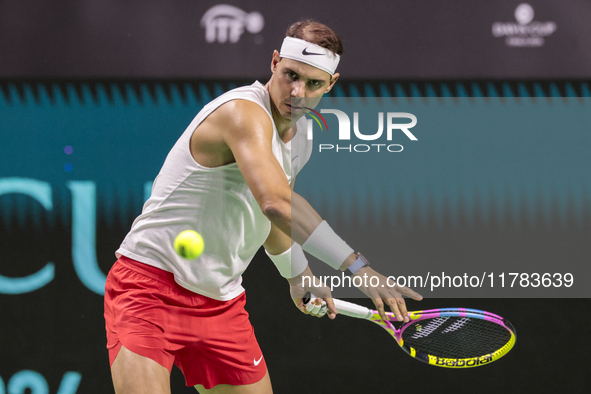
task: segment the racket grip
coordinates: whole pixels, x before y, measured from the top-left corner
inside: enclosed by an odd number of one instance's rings
[[[371,310],[363,306],[345,301],[338,299],[333,299],[336,308],[339,313],[350,317],[362,319],[368,319],[374,314]]]
[[[362,319],[368,319],[374,314],[371,310],[363,306],[345,301],[338,299],[333,299],[336,308],[339,313],[350,317]],[[318,297],[311,293],[307,293],[303,301],[306,306],[310,300]]]

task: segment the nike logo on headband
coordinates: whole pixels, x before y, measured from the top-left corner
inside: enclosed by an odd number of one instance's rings
[[[324,55],[324,53],[316,53],[308,52],[307,50],[307,46],[302,52],[303,55]]]

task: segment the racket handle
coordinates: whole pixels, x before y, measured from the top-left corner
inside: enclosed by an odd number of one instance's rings
[[[371,310],[363,306],[345,301],[338,299],[333,299],[336,308],[339,313],[350,317],[362,319],[368,319],[374,314]]]
[[[345,301],[338,299],[333,299],[336,308],[339,313],[350,317],[362,319],[368,319],[374,314],[371,310],[363,306]],[[310,300],[318,297],[313,294],[308,292],[304,298],[304,304],[307,305]]]

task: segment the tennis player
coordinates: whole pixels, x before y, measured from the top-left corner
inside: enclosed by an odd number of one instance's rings
[[[374,275],[382,280],[377,288],[360,288],[372,299],[384,319],[384,302],[402,320],[407,311],[402,295],[420,299],[420,295],[405,287],[388,287],[385,278],[368,266],[367,260],[344,242],[302,197],[292,192],[296,176],[311,156],[312,146],[306,137],[306,120],[300,108],[292,108],[291,98],[319,98],[331,90],[339,77],[336,69],[343,51],[341,39],[331,28],[313,21],[294,23],[288,30],[280,51],[274,51],[271,63],[272,76],[266,86],[259,83],[229,91],[204,107],[174,145],[154,183],[152,193],[116,254],[118,259],[110,271],[106,282],[105,311],[107,339],[113,382],[117,394],[170,393],[170,371],[175,363],[183,373],[188,386],[194,386],[201,393],[273,393],[265,361],[244,307],[246,299],[241,276],[262,244],[280,272],[290,283],[295,304],[303,312],[322,317],[328,307],[328,316],[334,318],[337,312],[326,287],[311,289],[303,287],[302,277],[312,276],[303,249],[336,269],[348,270],[351,275]],[[206,249],[198,259],[189,261],[178,256],[172,247],[176,234],[191,228],[203,235]],[[310,290],[320,297],[313,301],[315,307],[309,312],[301,298]]]

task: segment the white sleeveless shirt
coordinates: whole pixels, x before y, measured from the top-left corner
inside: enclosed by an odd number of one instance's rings
[[[242,274],[269,234],[271,226],[270,222],[263,214],[236,163],[211,168],[200,165],[193,158],[190,151],[190,139],[194,131],[205,118],[221,105],[231,100],[242,99],[257,103],[266,111],[273,124],[272,150],[290,182],[309,159],[312,151],[312,142],[306,137],[306,120],[303,116],[296,124],[297,132],[287,144],[281,140],[272,118],[269,93],[262,84],[257,81],[252,85],[234,89],[213,100],[200,111],[170,151],[160,172],[154,181],[151,196],[144,205],[141,215],[136,218],[131,229],[116,253],[117,258],[123,255],[135,260],[173,273],[177,283],[190,291],[222,301],[233,299],[243,292]],[[203,236],[205,246],[203,254],[195,260],[186,260],[176,254],[173,247],[174,238],[182,231],[189,229],[195,230]]]

